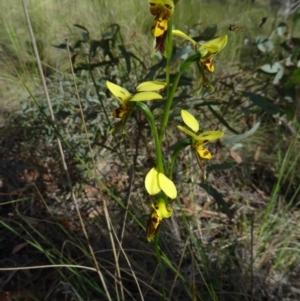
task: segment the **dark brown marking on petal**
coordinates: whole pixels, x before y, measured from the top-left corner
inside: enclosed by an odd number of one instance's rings
[[[161,36],[157,37],[156,38],[155,50],[158,51],[160,51],[163,55],[165,52],[165,42],[167,34],[167,31],[164,31],[164,32]]]
[[[203,143],[204,144],[209,142],[209,140],[204,140]]]
[[[115,109],[113,113],[113,117],[117,118],[121,118],[121,116],[120,116],[122,113],[123,109],[122,108],[118,108],[116,109]]]
[[[158,28],[160,28],[163,32],[165,29],[165,27],[160,25],[161,24],[158,24]]]
[[[152,219],[152,221],[155,225],[156,228],[156,224],[159,222],[159,218],[155,217],[150,218]]]

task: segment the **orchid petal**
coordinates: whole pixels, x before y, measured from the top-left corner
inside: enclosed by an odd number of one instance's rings
[[[156,169],[154,168],[152,168],[148,173],[145,178],[145,187],[147,191],[150,195],[154,195],[160,192],[161,188],[159,187],[158,180],[158,173]]]
[[[146,81],[148,82],[144,82],[138,85],[136,89],[138,93],[139,92],[144,92],[155,91],[159,90],[163,88],[167,85],[166,82],[156,81]]]
[[[194,133],[185,128],[181,126],[177,126],[178,129],[186,134],[190,136],[196,140],[198,139],[198,136]]]
[[[159,173],[158,176],[158,180],[159,186],[161,189],[169,198],[174,199],[177,197],[177,190],[175,184],[168,178],[162,173]]]
[[[196,140],[200,142],[205,143],[218,139],[224,135],[224,132],[220,131],[206,131],[198,135]]]
[[[150,11],[152,15],[157,15],[161,13],[162,11],[165,12],[168,17],[169,17],[173,14],[174,10],[174,4],[173,0],[148,0],[148,2],[150,6]]]
[[[181,110],[181,116],[185,124],[196,133],[199,131],[199,124],[197,120],[196,120],[194,116],[187,111],[185,110]]]
[[[164,32],[166,32],[168,28],[168,21],[165,17],[164,13],[162,13],[156,17],[153,22],[151,28],[152,35],[155,37],[158,37],[164,34]]]
[[[195,148],[200,157],[206,159],[211,159],[212,157],[211,153],[200,144],[199,146],[195,146]]]
[[[162,199],[159,199],[156,205],[152,205],[152,207],[156,212],[158,217],[162,219],[164,218],[168,218],[172,215],[173,211],[174,210],[170,207],[167,207],[165,200],[161,198]]]
[[[155,92],[141,92],[136,94],[129,100],[132,101],[145,101],[158,99],[162,99],[163,97],[159,94]]]
[[[106,85],[107,87],[114,96],[123,104],[130,100],[131,94],[125,89],[111,82],[107,81],[106,80]]]
[[[172,30],[172,34],[176,36],[178,36],[185,39],[189,41],[195,46],[197,45],[195,44],[197,44],[195,40],[194,40],[184,33],[182,31],[178,30]]]
[[[228,38],[227,35],[225,35],[220,37],[209,41],[205,43],[200,46],[199,50],[205,48],[208,52],[210,54],[215,54],[219,52],[226,46]]]
[[[152,241],[157,234],[160,227],[160,224],[162,220],[158,215],[156,211],[157,210],[152,210],[152,211],[149,218],[147,222],[146,229],[146,237],[149,242]]]
[[[212,62],[212,56],[211,58],[203,59],[202,62],[204,65],[206,70],[210,72],[214,72],[215,68]]]

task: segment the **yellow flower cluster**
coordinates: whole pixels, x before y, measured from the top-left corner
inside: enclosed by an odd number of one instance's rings
[[[153,240],[159,230],[162,220],[171,216],[174,210],[169,206],[177,197],[177,189],[173,181],[164,174],[164,163],[162,158],[161,143],[162,135],[158,136],[154,118],[149,117],[147,106],[135,103],[142,101],[159,100],[163,98],[158,92],[167,86],[167,83],[158,81],[149,81],[139,84],[136,88],[135,93],[132,94],[125,89],[107,80],[106,84],[111,93],[118,99],[120,106],[113,113],[113,117],[120,119],[118,123],[114,126],[111,132],[115,131],[120,128],[124,128],[126,122],[133,110],[137,107],[144,112],[148,119],[155,139],[157,154],[157,166],[152,168],[147,174],[144,182],[146,190],[153,200],[153,202],[150,206],[151,212],[146,227],[146,234],[148,241]],[[176,126],[179,130],[189,136],[188,144],[191,145],[196,155],[197,161],[203,174],[203,178],[206,179],[205,170],[202,164],[202,159],[209,159],[213,158],[206,146],[209,142],[220,139],[223,135],[223,131],[206,131],[199,133],[199,124],[195,117],[186,110],[181,110],[181,116],[185,126]],[[204,83],[210,84],[205,74],[204,70],[210,72],[214,72],[215,68],[213,61],[214,56],[222,50],[227,44],[227,35],[222,36],[205,43],[198,43],[193,39],[179,30],[169,30],[169,34],[182,38],[192,43],[196,55],[190,59],[195,60],[202,76]],[[151,27],[151,31],[156,40],[155,50],[160,51],[165,55],[165,43],[168,31],[169,21],[175,9],[175,4],[180,0],[148,0],[150,10],[151,14],[155,17]],[[171,106],[170,104],[174,96],[174,91],[172,96],[167,98],[166,110],[163,112],[167,115]],[[164,133],[164,127],[161,127],[161,132]]]

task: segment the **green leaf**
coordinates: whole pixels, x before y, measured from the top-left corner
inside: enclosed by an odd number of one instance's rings
[[[262,43],[268,39],[262,36],[257,36],[256,39],[256,44]]]
[[[204,41],[210,40],[214,38],[217,32],[217,28],[218,29],[216,24],[212,24],[208,26],[204,29],[204,31],[198,36],[192,38],[197,42],[201,41],[205,40]]]
[[[295,47],[294,47],[293,51],[291,53],[291,61],[294,62],[292,61],[297,60],[298,55],[299,57],[300,51],[300,46],[298,45]]]
[[[179,72],[182,74],[186,69],[190,67],[190,65],[196,61],[200,60],[201,57],[199,53],[197,51],[197,53],[192,55],[186,59],[180,67]]]
[[[200,183],[199,186],[201,187],[208,193],[212,196],[213,196],[220,210],[227,215],[229,219],[233,219],[233,215],[229,207],[225,201],[224,200],[222,194],[221,194],[213,187],[205,183]]]
[[[259,127],[260,126],[260,122],[258,122],[248,131],[242,134],[238,135],[235,136],[228,139],[226,139],[222,140],[222,143],[227,146],[235,144],[249,137],[255,133]]]
[[[283,37],[286,31],[286,27],[287,27],[286,23],[282,22],[278,25],[278,26],[276,30],[278,35],[282,37],[282,35]]]
[[[179,59],[179,58],[183,59],[187,59],[188,55],[193,51],[192,47],[188,46],[188,47],[181,49],[174,54],[171,59],[171,62],[173,62]]]
[[[288,120],[290,121],[294,119],[295,113],[296,113],[294,108],[292,107],[286,107],[285,109],[285,113],[287,117]]]
[[[289,67],[294,65],[293,61],[292,60],[292,55],[289,55],[285,60],[285,66]]]
[[[235,162],[226,162],[219,164],[215,164],[211,165],[206,168],[206,175],[208,178],[209,173],[214,170],[222,170],[231,169],[237,165],[239,165]]]
[[[287,88],[294,87],[292,86],[299,85],[300,83],[300,69],[295,69],[292,74],[289,78],[287,84],[286,83]],[[299,68],[300,66],[300,59],[299,61]]]
[[[292,22],[297,22],[298,19],[300,19],[300,12],[295,14],[294,15],[292,19]]]
[[[146,75],[143,81],[152,80],[156,78],[156,76],[155,76],[158,71],[163,69],[164,67],[165,69],[166,64],[166,60],[163,58],[161,61],[154,65],[150,68],[150,72]]]
[[[209,105],[208,106],[208,107],[215,117],[227,128],[232,132],[236,134],[239,134],[236,130],[231,127],[224,118],[220,115]]]
[[[278,72],[281,65],[279,64],[281,63],[276,62],[273,64],[265,64],[260,67],[261,70],[267,73],[274,74]]]
[[[261,36],[257,36],[256,39],[256,43],[259,50],[264,53],[268,53],[272,51],[274,49],[274,45],[273,42],[268,39]]]
[[[280,67],[275,77],[274,76],[273,84],[276,85],[278,84],[280,80],[283,76],[284,74],[285,68],[284,66],[280,64]]]
[[[250,92],[243,92],[242,94],[246,97],[248,97],[253,103],[261,108],[271,115],[276,114],[280,112],[280,110],[278,106],[272,103],[265,97],[261,95],[252,93]]]
[[[213,106],[217,106],[224,105],[224,103],[220,102],[211,102],[200,100],[193,100],[193,107],[194,109],[198,109],[203,106],[209,106],[207,105]]]
[[[126,64],[127,74],[130,74],[131,70],[131,65],[130,56],[131,56],[129,52],[127,52],[127,51],[123,45],[119,45],[118,47],[120,50],[124,59],[125,59]]]

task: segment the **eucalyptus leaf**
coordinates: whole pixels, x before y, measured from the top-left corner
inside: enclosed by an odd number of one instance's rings
[[[126,65],[126,69],[128,74],[130,74],[131,70],[131,65],[130,54],[123,45],[119,45],[118,47],[120,50],[124,59],[125,59]]]
[[[207,178],[208,176],[211,171],[218,170],[222,170],[231,169],[238,164],[235,162],[223,162],[225,163],[218,164],[214,164],[207,167],[206,172]]]
[[[265,64],[260,67],[261,70],[267,73],[274,74],[278,72],[281,65],[277,62],[273,63],[275,64]]]
[[[226,120],[219,114],[209,105],[208,106],[208,107],[215,117],[227,128],[232,132],[236,134],[238,134],[238,132],[230,126]]]
[[[249,98],[253,103],[261,108],[271,115],[276,114],[280,112],[280,110],[278,106],[272,103],[265,97],[261,95],[249,92],[243,92],[243,95]]]
[[[201,34],[195,37],[192,38],[197,42],[205,40],[204,41],[213,39],[215,36],[217,32],[217,28],[218,29],[216,24],[212,24],[208,26],[207,26]]]
[[[268,40],[266,37],[261,36],[257,36],[255,40],[256,42],[256,44],[262,43]]]
[[[192,55],[185,60],[180,67],[179,71],[181,74],[188,68],[189,68],[192,63],[196,61],[200,60],[200,55],[197,51],[197,53]]]
[[[160,70],[161,70],[165,67],[166,63],[166,61],[167,60],[163,59],[161,60],[156,64],[152,66],[149,70],[150,70],[148,74],[147,74],[143,80],[143,81],[152,80],[155,78],[156,73]]]
[[[267,53],[271,52],[274,48],[274,46],[273,42],[267,39],[266,40],[257,44],[258,49],[262,52],[265,53]]]
[[[282,35],[283,37],[286,31],[286,27],[287,27],[286,23],[282,22],[278,25],[277,30],[277,34],[282,37]]]
[[[285,66],[289,67],[294,65],[293,61],[292,60],[292,55],[290,55],[286,58],[285,62]]]
[[[185,60],[189,57],[188,56],[192,51],[193,50],[191,46],[187,46],[186,48],[181,49],[174,54],[171,59],[171,62],[173,62],[179,59],[180,58],[184,60]]]
[[[280,67],[275,77],[274,76],[273,84],[276,85],[278,84],[280,80],[283,76],[284,74],[285,68],[284,66],[280,64]]]
[[[251,136],[256,132],[260,125],[260,122],[258,122],[248,131],[242,134],[240,134],[230,138],[222,140],[222,143],[227,146],[235,144]]]

